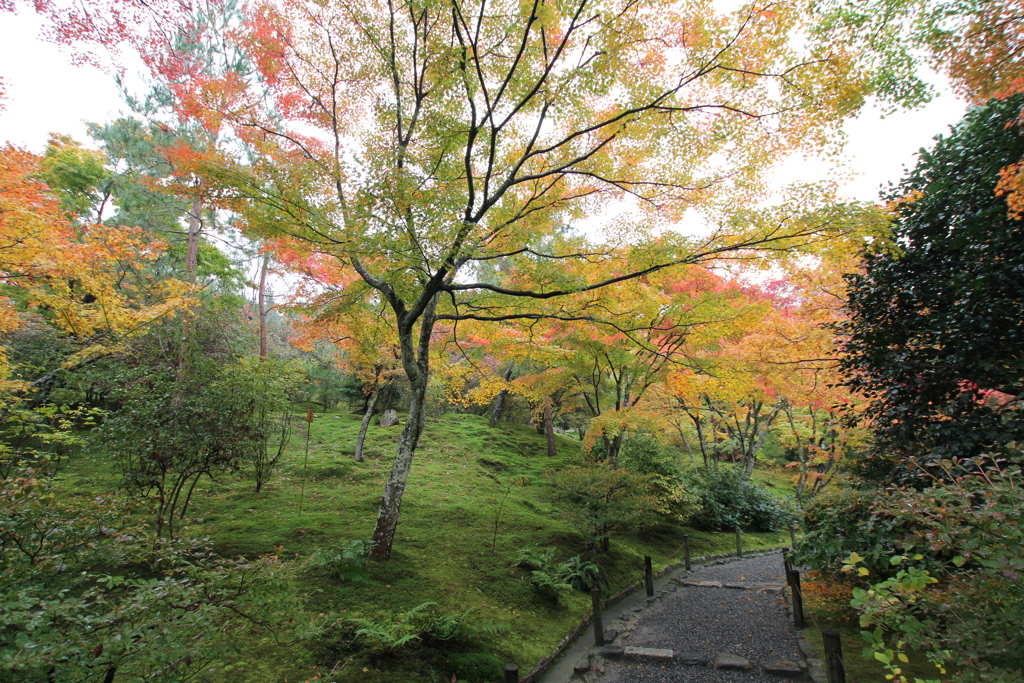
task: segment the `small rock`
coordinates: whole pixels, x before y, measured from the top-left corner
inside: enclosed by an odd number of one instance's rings
[[[619,646],[605,646],[600,649],[600,653],[602,657],[614,658],[618,658],[622,656],[624,652],[624,648]]]
[[[795,662],[784,660],[774,660],[762,666],[765,672],[772,674],[786,676],[799,676],[802,672],[801,667]]]
[[[708,664],[708,658],[700,653],[686,652],[684,653],[679,653],[676,657],[677,661],[688,666],[704,666]]]
[[[604,640],[606,643],[610,643],[615,640],[619,633],[618,629],[612,628],[607,628],[604,633]]]
[[[573,670],[574,675],[582,675],[590,671],[589,657],[585,657],[581,659],[574,665]]]
[[[744,657],[728,653],[718,653],[715,657],[713,664],[713,669],[732,670],[748,670],[754,667],[752,662]]]
[[[773,586],[769,587],[765,587],[761,589],[762,594],[763,593],[777,595],[781,594],[784,589],[784,586]]]
[[[663,649],[649,648],[628,646],[623,649],[623,655],[629,658],[640,659],[671,660],[674,656],[674,652],[669,649]]]

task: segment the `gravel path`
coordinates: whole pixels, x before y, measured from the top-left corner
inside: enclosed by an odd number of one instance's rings
[[[726,683],[740,682],[775,683],[786,679],[761,671],[760,665],[775,660],[799,661],[801,654],[781,596],[753,590],[696,586],[682,586],[643,610],[623,646],[674,649],[677,658],[671,662],[642,664],[623,660],[609,664],[601,683],[659,683],[663,682]],[[781,554],[775,553],[724,564],[698,567],[685,579],[692,582],[711,581],[748,585],[784,584],[785,578]],[[698,653],[711,661],[720,652],[743,656],[758,666],[750,671],[715,670],[710,665],[689,666],[680,662],[680,653]]]

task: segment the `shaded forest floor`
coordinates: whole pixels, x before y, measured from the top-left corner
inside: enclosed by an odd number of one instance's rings
[[[579,621],[588,610],[590,597],[580,592],[564,593],[558,603],[538,596],[522,571],[511,566],[521,548],[556,546],[559,561],[585,552],[585,542],[550,498],[545,471],[567,467],[580,456],[578,440],[557,436],[558,457],[548,457],[544,438],[527,426],[504,424],[489,428],[485,417],[452,413],[428,420],[405,495],[391,560],[366,564],[366,582],[344,583],[325,571],[304,564],[316,550],[371,537],[381,494],[402,426],[370,428],[363,464],[352,458],[360,417],[345,410],[314,413],[307,460],[305,422],[300,423],[273,478],[258,495],[249,476],[228,476],[200,483],[187,514],[183,535],[208,538],[221,556],[275,554],[301,563],[294,586],[306,612],[344,618],[359,616],[384,621],[425,602],[437,602],[437,609],[453,615],[475,607],[475,617],[509,625],[508,630],[446,647],[412,643],[387,654],[352,642],[354,629],[341,622],[323,635],[288,645],[255,628],[239,635],[237,660],[210,677],[214,680],[254,682],[324,680],[380,682],[451,681],[493,681],[498,663],[516,662],[524,673],[533,669]],[[735,548],[734,535],[705,533],[680,525],[661,523],[637,533],[612,535],[610,551],[597,559],[609,575],[613,594],[642,575],[644,554],[653,556],[655,568],[680,560],[684,533],[690,535],[693,555],[723,552]],[[79,496],[117,487],[117,471],[100,450],[75,457],[63,475],[62,487]],[[750,550],[788,543],[788,531],[773,534],[744,534],[744,546]],[[768,475],[776,492],[790,486],[788,473]]]

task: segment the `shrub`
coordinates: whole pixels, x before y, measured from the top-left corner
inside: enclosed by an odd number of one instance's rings
[[[700,510],[699,498],[686,486],[686,471],[681,462],[678,452],[662,444],[652,436],[641,432],[633,435],[625,443],[620,453],[620,466],[648,478],[654,511],[660,514],[680,522],[685,522]]]
[[[156,541],[137,527],[127,527],[125,501],[101,496],[82,501],[55,488],[40,469],[27,469],[0,481],[0,680],[8,682],[124,680],[144,680],[167,683],[203,677],[207,667],[236,650],[236,633],[242,624],[258,623],[278,636],[286,636],[298,599],[288,588],[290,569],[271,558],[226,560],[218,557],[202,544],[178,538]]]
[[[804,510],[804,535],[795,550],[793,561],[834,576],[838,574],[850,555],[855,552],[863,556],[864,566],[880,575],[889,575],[890,571],[889,558],[897,552],[902,539],[908,535],[907,524],[913,524],[913,520],[880,513],[875,506],[889,495],[886,491],[873,491],[854,488],[847,485],[826,489],[807,504]]]
[[[957,681],[1000,683],[1019,681],[1024,662],[1020,649],[1020,625],[1024,619],[1024,531],[1019,522],[1024,516],[1024,478],[1019,467],[1009,467],[989,456],[962,461],[941,461],[929,477],[933,486],[921,491],[892,491],[875,505],[874,516],[914,520],[914,529],[900,542],[900,552],[889,560],[896,574],[854,593],[854,603],[862,613],[861,622],[874,656],[889,665],[898,678],[898,660],[906,661],[905,646],[926,652],[930,660]],[[872,575],[858,554],[850,556],[848,570],[859,569],[858,574]]]
[[[309,566],[316,568],[324,568],[336,574],[337,578],[343,582],[360,583],[368,582],[365,573],[365,562],[371,546],[371,542],[360,540],[350,540],[346,545],[319,549],[310,557]]]
[[[705,472],[688,476],[688,484],[700,500],[701,510],[690,517],[690,523],[699,528],[716,531],[727,531],[739,528],[746,531],[761,532],[775,531],[788,525],[793,517],[782,499],[743,477],[738,469],[722,467]]]
[[[585,538],[592,549],[600,545],[607,549],[609,536],[614,531],[632,530],[637,528],[644,517],[653,507],[650,477],[601,464],[583,466],[545,473],[553,488],[552,499],[565,509],[570,521]]]
[[[447,663],[451,670],[454,679],[468,683],[499,683],[504,680],[504,671],[502,663],[498,658],[491,654],[468,652],[470,653],[452,653],[447,656]]]

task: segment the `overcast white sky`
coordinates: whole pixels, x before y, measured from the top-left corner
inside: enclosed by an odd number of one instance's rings
[[[9,141],[39,153],[44,149],[49,132],[69,133],[82,142],[88,142],[84,121],[104,122],[113,119],[122,107],[112,77],[95,68],[70,66],[67,54],[55,46],[38,40],[40,22],[32,12],[23,11],[17,15],[0,11],[0,71],[7,88],[6,110],[0,113],[0,143]],[[872,201],[876,199],[879,188],[900,178],[904,168],[914,163],[914,154],[963,116],[965,105],[945,91],[926,107],[916,111],[900,113],[881,119],[877,111],[868,110],[847,124],[849,167],[859,175],[842,188],[849,198]],[[786,164],[780,175],[791,181],[820,179],[827,170],[824,164],[797,160]]]

